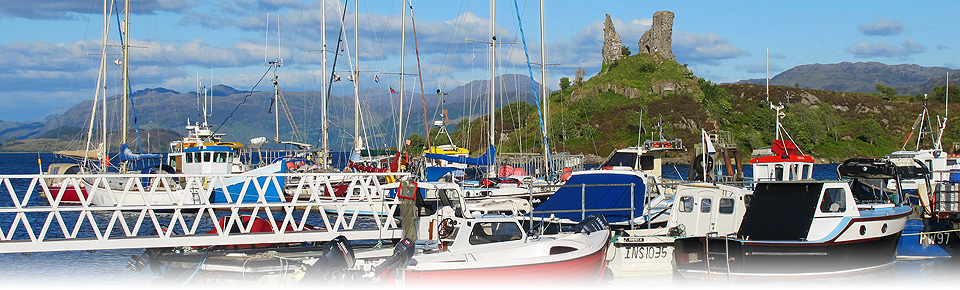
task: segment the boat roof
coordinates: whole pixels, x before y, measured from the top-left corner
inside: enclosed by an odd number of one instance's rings
[[[185,149],[184,148],[184,152],[233,152],[233,148],[228,146],[203,146],[199,147],[193,147]]]
[[[750,160],[749,163],[753,164],[762,163],[778,163],[791,162],[812,163],[816,163],[812,156],[806,155],[779,155],[777,156],[766,156],[755,158]]]

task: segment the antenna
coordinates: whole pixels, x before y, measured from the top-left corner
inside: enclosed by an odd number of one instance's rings
[[[264,57],[264,63],[268,63],[267,58],[267,52],[269,33],[269,11],[267,14],[267,18],[265,22],[266,23],[265,34]]]
[[[769,49],[767,46],[766,51],[766,63],[765,61],[766,69],[766,100],[769,104],[769,56]]]

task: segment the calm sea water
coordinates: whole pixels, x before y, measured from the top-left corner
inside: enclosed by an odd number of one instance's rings
[[[20,254],[0,254],[0,280],[3,285],[36,286],[44,287],[59,286],[90,288],[104,286],[112,288],[123,287],[158,287],[158,278],[148,270],[138,272],[124,268],[130,256],[142,253],[140,249],[126,250],[75,251]],[[898,260],[893,267],[860,274],[828,278],[814,277],[802,279],[783,279],[759,283],[751,282],[734,282],[735,287],[767,289],[771,286],[778,288],[807,288],[812,285],[817,287],[866,286],[892,289],[906,287],[929,286],[953,286],[960,281],[960,263],[945,259],[930,259],[926,260]],[[655,276],[651,277],[615,279],[609,282],[609,288],[647,286],[691,288],[707,287],[707,283],[678,280],[671,276]],[[35,174],[41,170],[37,163],[38,154],[2,153],[0,157],[0,175],[15,174]],[[818,179],[837,179],[836,164],[821,164],[814,167],[814,177]],[[665,167],[665,174],[674,178],[685,175],[688,168],[682,165]],[[57,162],[67,162],[51,154],[39,154],[42,166]],[[9,198],[0,198],[0,206],[9,206]],[[9,222],[0,225],[7,226]],[[720,282],[710,282],[714,285]],[[747,171],[746,176],[752,175]]]

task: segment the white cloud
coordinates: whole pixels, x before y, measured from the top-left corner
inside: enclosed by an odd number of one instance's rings
[[[756,64],[738,65],[735,66],[737,70],[744,71],[748,73],[765,73],[767,70],[767,63],[754,63]],[[778,64],[774,62],[769,62],[769,71],[774,74],[783,70]]]
[[[865,35],[880,36],[889,36],[898,35],[903,32],[904,27],[903,23],[899,21],[891,21],[886,19],[880,16],[875,22],[862,24],[859,27],[859,31]]]
[[[894,46],[887,42],[883,41],[876,43],[870,43],[866,41],[862,41],[848,48],[847,51],[851,53],[854,57],[860,58],[883,57],[904,57],[916,54],[923,53],[926,49],[911,38],[909,38],[899,46]]]
[[[66,0],[32,0],[27,2],[15,0],[0,0],[0,16],[33,19],[68,19],[72,18],[77,14],[102,14],[103,10],[102,1],[93,1],[92,3],[84,1]],[[196,5],[187,0],[158,0],[156,1],[145,1],[137,2],[135,8],[131,9],[131,13],[138,14],[154,14],[161,11],[170,12],[179,12],[189,10]]]
[[[707,33],[695,34],[680,32],[675,32],[673,38],[673,51],[678,61],[682,63],[698,64],[717,65],[721,60],[737,58],[737,57],[750,55],[750,54],[729,42],[729,41],[713,33]]]

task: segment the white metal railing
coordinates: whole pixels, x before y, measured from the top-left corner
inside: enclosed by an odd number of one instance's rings
[[[111,249],[326,241],[343,234],[350,239],[393,239],[402,236],[394,216],[399,202],[385,197],[390,186],[381,184],[380,179],[390,175],[403,178],[408,174],[287,173],[255,175],[109,174],[75,175],[0,175],[0,253]],[[70,204],[64,199],[69,190],[84,191],[82,201]],[[255,220],[244,216],[258,217],[268,222],[270,230],[258,232],[253,230]],[[211,202],[213,194],[223,197],[221,203]],[[283,195],[274,189],[283,187]]]

